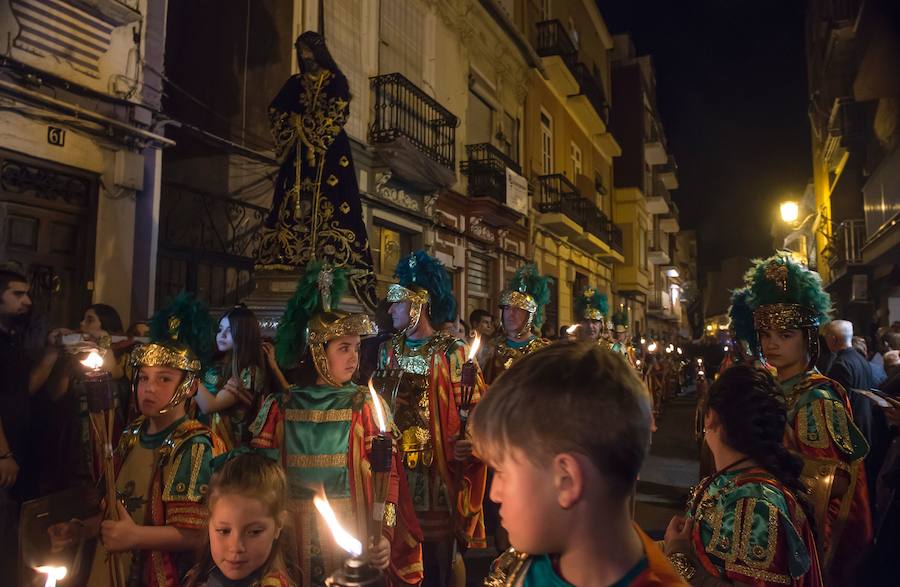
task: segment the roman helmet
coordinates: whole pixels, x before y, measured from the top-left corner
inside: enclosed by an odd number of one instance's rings
[[[759,331],[767,329],[802,329],[806,337],[810,358],[809,367],[817,360],[819,351],[818,327],[828,321],[831,308],[831,298],[823,289],[820,276],[793,258],[789,252],[781,251],[768,259],[756,260],[745,276],[745,287],[733,292],[730,311],[731,321],[737,337],[750,342],[755,352],[762,356],[762,349],[759,340]]]
[[[391,303],[410,301],[409,323],[402,333],[408,335],[415,331],[424,313],[426,318],[431,320],[432,324],[438,324],[455,320],[457,312],[457,302],[452,293],[451,280],[448,272],[441,262],[427,254],[423,249],[400,259],[394,274],[398,279],[398,283],[390,285],[385,300]]]
[[[278,325],[275,342],[277,361],[285,367],[296,366],[309,348],[314,367],[319,376],[330,385],[340,387],[331,375],[325,352],[326,343],[342,336],[355,335],[362,337],[377,334],[377,327],[367,314],[351,313],[339,310],[335,307],[347,290],[348,280],[346,271],[318,261],[312,261],[308,265]]]
[[[575,315],[578,320],[593,320],[600,321],[604,330],[606,327],[606,317],[608,313],[608,300],[606,295],[593,288],[587,288],[575,301]]]
[[[150,342],[136,347],[132,352],[130,357],[133,370],[132,381],[133,392],[136,396],[139,377],[141,367],[167,367],[185,372],[171,400],[158,412],[162,415],[189,398],[193,385],[205,364],[212,358],[215,333],[215,327],[207,305],[186,292],[182,292],[171,301],[169,305],[156,312],[150,320]]]
[[[533,328],[540,329],[544,319],[543,308],[550,300],[550,285],[553,279],[539,274],[537,267],[533,262],[518,268],[508,285],[508,288],[501,293],[499,304],[501,310],[506,307],[515,307],[525,310],[529,315],[519,332],[511,334],[517,338],[523,337],[530,333]]]

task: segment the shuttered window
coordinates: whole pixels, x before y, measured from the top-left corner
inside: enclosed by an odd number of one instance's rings
[[[379,74],[398,72],[402,74],[418,87],[422,88],[424,44],[425,13],[417,0],[382,0],[380,8],[380,35]]]

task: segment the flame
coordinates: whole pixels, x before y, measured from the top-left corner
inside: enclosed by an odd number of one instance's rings
[[[652,341],[648,347],[648,351],[651,352],[651,353],[656,351],[657,349],[658,348],[656,343]]]
[[[724,347],[724,352],[728,352],[729,350],[729,348],[726,344]]]
[[[683,351],[681,347],[679,347],[677,348],[677,352],[679,355],[683,354]]]
[[[327,499],[323,496],[314,496],[314,505],[328,525],[337,544],[352,556],[357,557],[362,554],[362,546],[361,542],[348,533],[339,523]]]
[[[96,350],[92,350],[88,356],[83,360],[81,362],[82,365],[91,370],[96,370],[103,366],[103,357]],[[52,568],[51,566],[46,568]]]
[[[646,339],[642,337],[640,340],[640,342],[642,345],[646,344]]]
[[[467,361],[473,361],[480,347],[481,343],[481,337],[476,333],[475,337],[472,343],[468,357]]]
[[[375,410],[376,418],[379,429],[382,434],[387,432],[386,420],[385,417],[382,404],[374,389],[372,382],[372,377],[368,382],[368,387]]]
[[[636,361],[636,366],[640,367],[639,366],[641,365],[641,361],[642,360],[638,359]]]
[[[47,578],[45,583],[45,587],[55,587],[57,582],[65,578],[67,574],[67,568],[65,567],[42,566],[35,569],[38,573],[46,574]]]
[[[703,359],[698,357],[697,359],[697,363],[701,365],[702,365],[703,361]]]
[[[570,335],[574,335],[577,330],[580,326],[579,324],[573,324],[566,329],[567,334]]]

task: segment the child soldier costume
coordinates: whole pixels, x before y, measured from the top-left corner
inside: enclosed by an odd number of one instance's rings
[[[302,571],[302,586],[322,585],[328,575],[340,567],[347,555],[331,539],[321,518],[314,509],[315,486],[323,489],[342,524],[358,537],[368,536],[369,521],[373,519],[373,480],[371,460],[372,440],[379,432],[372,396],[366,388],[353,382],[338,383],[330,371],[325,349],[328,342],[347,335],[368,336],[378,331],[368,315],[343,312],[335,308],[347,287],[348,277],[344,271],[313,261],[302,278],[279,324],[276,341],[278,363],[286,367],[296,365],[305,354],[324,384],[292,385],[287,393],[268,396],[251,428],[254,448],[278,448],[287,477],[292,523],[296,536],[296,557]],[[421,536],[405,483],[398,475],[400,464],[394,455],[384,514],[383,535],[391,544],[391,561],[387,572],[391,585],[416,584],[422,579]],[[385,424],[394,429],[389,418]]]
[[[505,318],[501,318],[502,331],[499,336],[490,342],[490,350],[485,365],[484,378],[487,386],[520,358],[549,344],[548,340],[537,336],[534,331],[539,331],[544,319],[543,308],[550,300],[550,278],[539,274],[536,265],[529,263],[518,269],[511,280],[507,289],[501,293],[499,307],[504,314],[507,307],[519,308],[529,314],[520,328],[516,331],[512,331],[512,325],[508,324]]]
[[[736,334],[741,339],[750,341],[762,357],[758,331],[800,329],[804,333],[809,353],[809,363],[806,371],[781,383],[788,414],[788,430],[785,436],[786,447],[804,458],[803,480],[808,488],[808,496],[815,513],[817,532],[822,550],[823,575],[832,577],[842,585],[841,574],[851,572],[853,562],[871,540],[872,530],[863,460],[868,451],[868,443],[853,422],[851,408],[846,391],[837,383],[821,374],[814,366],[818,353],[818,327],[829,320],[830,298],[823,290],[819,276],[783,252],[756,262],[745,277],[745,288],[735,292],[731,315]]]
[[[224,450],[222,443],[207,427],[189,416],[184,416],[164,430],[151,434],[147,432],[148,419],[141,415],[124,430],[115,452],[117,496],[137,525],[168,526],[190,530],[206,530],[207,512],[204,502],[211,473],[210,460]],[[137,389],[142,367],[166,367],[184,372],[172,399],[158,412],[162,414],[188,400],[202,367],[201,357],[210,357],[214,330],[207,307],[186,294],[180,294],[169,307],[158,311],[151,320],[151,342],[136,348],[132,353],[134,403],[137,404]],[[193,554],[156,550],[136,550],[123,558],[128,585],[158,587],[176,586],[193,563]],[[88,585],[108,585],[107,552],[98,541]]]

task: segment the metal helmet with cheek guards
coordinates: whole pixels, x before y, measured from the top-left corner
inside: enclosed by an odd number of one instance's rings
[[[132,392],[136,394],[141,367],[165,367],[182,371],[184,374],[172,397],[158,413],[163,414],[185,401],[190,395],[194,383],[201,372],[204,364],[211,360],[215,331],[215,327],[207,305],[186,292],[181,292],[165,307],[156,312],[150,321],[150,336],[151,342],[137,347],[131,352],[131,363],[133,370]]]
[[[395,270],[398,283],[390,286],[386,298],[388,302],[394,303],[406,301],[410,301],[410,321],[402,333],[408,335],[414,331],[422,318],[426,306],[428,310],[426,317],[433,324],[455,321],[457,313],[457,303],[452,291],[452,285],[449,273],[442,263],[422,250],[410,254],[400,260]]]
[[[301,278],[284,314],[279,322],[276,337],[276,356],[280,364],[287,367],[295,366],[309,349],[314,368],[320,377],[330,385],[340,387],[330,371],[324,347],[329,341],[348,335],[367,336],[377,334],[377,327],[368,315],[357,313],[350,313],[333,308],[347,290],[348,280],[346,271],[317,261],[311,261]]]
[[[575,301],[575,312],[577,320],[591,320],[600,321],[604,330],[606,327],[606,317],[608,314],[608,300],[607,295],[593,288],[587,288],[583,292]]]
[[[820,276],[792,257],[790,252],[781,251],[766,259],[756,260],[745,276],[745,287],[734,292],[729,312],[733,329],[739,339],[750,341],[756,352],[764,359],[758,331],[797,329],[803,330],[806,337],[810,359],[807,368],[815,364],[819,354],[818,327],[830,321],[831,297],[823,289]]]
[[[522,338],[531,333],[533,328],[539,329],[543,323],[543,308],[550,300],[550,285],[552,278],[540,275],[535,263],[529,263],[517,269],[507,288],[500,294],[499,308],[513,307],[528,311],[528,317],[519,331],[515,333],[506,333],[517,338]],[[501,316],[501,321],[505,329],[505,318]]]

